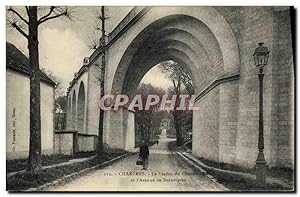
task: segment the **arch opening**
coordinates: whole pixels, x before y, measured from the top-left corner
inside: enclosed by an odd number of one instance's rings
[[[136,88],[135,93],[137,95],[141,95],[144,102],[147,100],[149,95],[158,95],[161,100],[157,105],[152,106],[148,109],[136,109],[134,113],[135,123],[135,146],[139,146],[143,140],[150,144],[157,143],[156,149],[161,150],[166,149],[168,143],[177,142],[178,145],[182,145],[183,143],[191,140],[192,128],[192,118],[193,112],[189,110],[177,110],[180,100],[179,96],[185,95],[190,96],[194,93],[193,83],[186,67],[181,65],[177,62],[170,60],[159,63],[155,65],[148,71],[144,75]],[[172,110],[171,104],[164,105],[162,102],[164,95],[171,101],[172,96],[178,96]]]
[[[83,133],[84,133],[84,125],[85,109],[85,89],[82,81],[80,84],[78,95],[77,113],[77,128],[78,132]]]
[[[71,100],[71,122],[70,126],[71,124],[71,129],[77,130],[76,129],[76,121],[77,123],[76,118],[76,93],[74,89],[73,94]]]

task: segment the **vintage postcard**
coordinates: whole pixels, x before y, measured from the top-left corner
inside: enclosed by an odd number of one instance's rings
[[[126,6],[8,6],[6,8],[6,189],[11,192],[206,192],[295,192],[295,30],[295,8],[287,6],[186,6]]]

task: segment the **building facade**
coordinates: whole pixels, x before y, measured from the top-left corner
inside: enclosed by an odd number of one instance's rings
[[[23,54],[13,45],[9,43],[6,43],[7,58],[6,73],[6,147],[7,160],[14,159],[27,158],[29,153],[30,116],[30,81],[29,76],[30,70],[28,58]],[[55,102],[54,95],[55,83],[46,74],[41,71],[41,113],[41,134],[42,154],[52,154],[54,149],[54,118]]]

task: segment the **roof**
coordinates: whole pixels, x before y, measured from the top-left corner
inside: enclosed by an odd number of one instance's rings
[[[8,42],[6,42],[6,68],[9,69],[7,68],[14,70],[14,71],[22,73],[29,76],[31,71],[29,64],[29,59],[18,49],[12,44]],[[42,71],[40,69],[40,76],[42,81],[54,86],[56,85],[56,83]]]

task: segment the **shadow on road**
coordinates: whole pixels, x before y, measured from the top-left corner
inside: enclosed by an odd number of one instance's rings
[[[179,149],[181,148],[177,146],[177,144],[176,140],[173,141],[169,141],[167,145],[168,146],[168,150],[173,152],[178,150]]]

